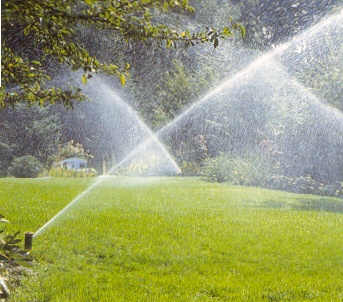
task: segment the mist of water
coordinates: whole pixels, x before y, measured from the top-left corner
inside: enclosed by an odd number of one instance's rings
[[[294,53],[294,47],[304,56],[306,41],[310,42],[313,37],[319,34],[327,32],[328,28],[337,27],[341,30],[343,26],[343,8],[339,13],[329,17],[316,24],[305,31],[299,34],[290,41],[275,47],[275,48],[254,60],[244,68],[228,78],[221,84],[212,89],[206,94],[168,124],[160,129],[156,134],[158,137],[164,135],[170,129],[176,127],[181,120],[186,117],[195,109],[200,107],[205,102],[209,100],[215,95],[219,95],[222,91],[231,89],[232,86],[240,82],[244,82],[249,75],[253,73],[258,69],[262,67],[271,60],[278,58],[291,57]],[[307,49],[312,46],[307,45]]]
[[[185,125],[191,125],[195,134],[213,130],[208,124],[226,125],[230,131],[233,125],[241,123],[242,127],[237,135],[240,141],[248,139],[254,140],[259,132],[277,143],[283,157],[287,155],[288,149],[296,153],[300,160],[293,159],[296,165],[303,160],[302,156],[307,156],[306,164],[312,165],[311,156],[315,154],[313,150],[319,146],[325,154],[320,154],[315,160],[315,164],[322,159],[329,170],[333,161],[325,161],[327,157],[334,157],[338,148],[343,145],[338,135],[342,132],[343,118],[342,113],[321,100],[302,84],[292,72],[299,67],[297,62],[289,69],[294,53],[306,57],[306,50],[311,48],[311,39],[331,28],[342,30],[343,10],[336,15],[327,18],[297,36],[290,41],[279,46],[263,55],[210,91],[168,124],[159,130],[155,134],[143,123],[129,106],[115,94],[113,90],[105,84],[101,83],[102,94],[110,95],[133,116],[137,116],[136,121],[137,128],[143,129],[144,134],[127,150],[126,154],[117,165],[113,166],[109,172],[114,173],[120,168],[127,168],[135,158],[142,158],[150,150],[154,150],[164,157],[173,174],[181,173],[180,169],[160,140],[163,137],[171,136]],[[98,178],[92,185],[73,200],[62,210],[36,232],[35,236],[39,235],[76,203],[84,197],[100,183],[102,178]],[[329,144],[331,129],[338,143],[334,146],[336,150],[326,148],[323,144]],[[307,135],[316,138],[316,143],[311,147],[311,143],[300,145],[301,140]],[[223,142],[223,138],[217,137],[213,148],[217,148]],[[285,132],[285,125],[288,119],[290,129],[295,128],[295,132]],[[280,114],[285,111],[285,105],[288,112],[280,121]],[[315,122],[317,113],[322,119],[319,124]],[[233,141],[229,140],[223,148],[229,148]],[[326,141],[320,141],[326,135]],[[236,120],[230,124],[229,119]],[[248,130],[255,127],[255,131]],[[91,91],[96,94],[97,90]],[[201,126],[203,121],[205,126]]]
[[[151,166],[147,169],[157,174],[163,170],[163,174],[174,175],[181,174],[181,170],[163,145],[143,121],[138,116],[134,110],[121,98],[116,93],[116,92],[98,78],[87,89],[88,94],[91,98],[95,94],[100,94],[105,98],[110,99],[115,105],[114,110],[120,107],[135,126],[133,138],[135,139],[135,143],[142,147],[134,148],[131,152],[129,148],[127,152],[133,155],[127,156],[123,161],[108,170],[108,174],[115,172],[118,168],[130,163],[130,160],[138,160],[132,157],[140,151],[144,151],[142,157],[143,161]],[[100,184],[104,178],[99,177],[93,184],[75,198],[64,208],[53,217],[36,232],[35,232],[34,237],[35,237],[41,234],[63,215],[73,206]],[[151,149],[155,152],[155,156],[163,160],[155,161],[150,161],[149,157]],[[119,126],[126,130],[123,135],[126,135],[128,125],[124,124]],[[154,165],[162,165],[163,169],[159,167]],[[99,88],[101,92],[97,93]],[[143,140],[143,144],[139,142]],[[144,171],[140,171],[140,173],[144,173]]]
[[[53,217],[38,230],[34,233],[33,237],[39,236],[40,235],[48,228],[59,218],[64,215],[67,211],[84,197],[98,185],[103,180],[100,178],[98,178],[95,182],[84,191],[75,198],[65,207]]]

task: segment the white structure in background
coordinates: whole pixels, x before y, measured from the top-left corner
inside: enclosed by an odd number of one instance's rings
[[[80,158],[69,158],[60,162],[60,166],[63,167],[70,169],[77,170],[87,168],[87,161]]]

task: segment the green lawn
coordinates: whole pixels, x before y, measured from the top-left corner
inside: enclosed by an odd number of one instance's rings
[[[36,259],[35,274],[23,278],[21,287],[13,293],[11,301],[70,301],[74,302],[115,301],[343,301],[343,200],[309,195],[300,195],[267,190],[208,183],[192,178],[117,178],[105,179],[38,236],[34,238],[32,256]],[[96,179],[0,179],[0,197],[1,211],[12,223],[7,226],[8,230],[36,231]]]

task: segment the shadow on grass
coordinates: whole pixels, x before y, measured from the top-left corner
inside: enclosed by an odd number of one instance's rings
[[[284,209],[303,211],[318,211],[336,213],[343,213],[343,201],[337,200],[329,200],[324,198],[322,199],[315,199],[311,200],[304,198],[295,198],[291,200],[268,200],[262,203],[263,204],[255,205],[263,208]]]
[[[343,213],[343,201],[329,200],[325,199],[309,200],[298,198],[296,203],[291,206],[296,210],[309,211],[322,211],[336,213]]]

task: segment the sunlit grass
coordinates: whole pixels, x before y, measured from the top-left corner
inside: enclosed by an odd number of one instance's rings
[[[22,231],[37,230],[43,223],[47,221],[56,213],[60,210],[74,198],[94,182],[94,179],[56,179],[48,178],[26,179],[16,179],[4,178],[0,180],[0,201],[1,213],[12,223],[6,227],[10,230],[16,230],[20,229]]]
[[[206,183],[196,179],[178,178],[114,178],[104,180],[40,235],[35,238],[32,255],[36,260],[36,275],[23,278],[23,284],[13,296],[13,301],[341,301],[343,297],[343,201],[338,199],[292,194],[253,188],[235,187],[219,184]],[[36,231],[94,180],[71,180],[55,179],[33,180],[8,180],[1,180],[1,208],[12,221],[16,221],[12,227],[23,225],[25,230]],[[30,208],[30,214],[25,213]]]

